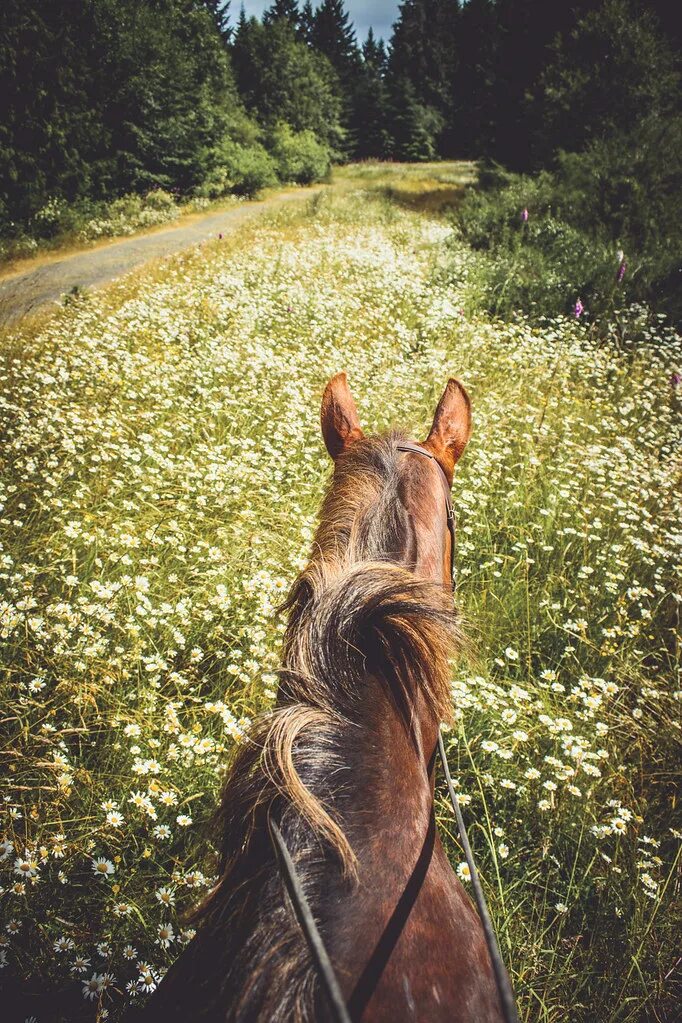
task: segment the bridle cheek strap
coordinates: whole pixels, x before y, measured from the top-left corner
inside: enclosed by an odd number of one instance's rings
[[[435,456],[422,446],[405,440],[397,445],[398,451],[415,453],[428,458],[436,463],[442,484],[447,518],[447,527],[450,537],[450,573],[453,592],[456,592],[456,525],[454,511],[451,499],[450,485],[444,471]]]

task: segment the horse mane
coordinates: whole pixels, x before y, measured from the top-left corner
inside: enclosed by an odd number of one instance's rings
[[[170,971],[157,996],[176,972],[177,985],[192,988],[193,1018],[227,1021],[253,1019],[307,1023],[325,1016],[318,1002],[317,979],[307,947],[287,902],[269,835],[269,818],[277,819],[314,912],[324,900],[324,878],[334,868],[341,884],[353,885],[357,859],[344,830],[350,783],[348,752],[361,743],[362,701],[372,684],[381,686],[410,729],[417,691],[436,721],[451,717],[449,661],[461,638],[450,589],[418,578],[410,569],[417,551],[414,525],[402,499],[397,445],[403,436],[395,433],[357,441],[338,460],[323,503],[310,561],[294,583],[283,608],[289,615],[284,641],[278,701],[274,710],[257,718],[230,769],[212,831],[220,836],[219,882],[193,916],[198,926],[194,958],[204,965],[183,968],[181,960],[191,961],[191,947]],[[201,995],[196,984],[199,973],[212,976]],[[210,998],[213,1012],[197,1010]]]

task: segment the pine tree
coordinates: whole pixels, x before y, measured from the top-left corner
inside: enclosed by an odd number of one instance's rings
[[[212,146],[227,132],[231,117],[239,105],[226,49],[209,4],[186,0],[71,0],[67,19],[62,5],[36,0],[5,0],[0,9],[0,92],[4,106],[0,129],[0,204],[11,210],[14,219],[30,217],[51,195],[73,201],[83,197],[111,198],[124,191],[142,191],[158,185],[188,190],[204,179]],[[224,10],[225,4],[216,3],[215,10]]]
[[[530,116],[529,99],[536,90],[543,69],[552,59],[550,47],[557,34],[564,34],[574,27],[578,13],[588,7],[602,6],[602,0],[574,0],[570,3],[549,3],[545,0],[496,0],[497,42],[492,90],[492,104],[496,110],[491,155],[496,159],[516,169],[528,169],[531,140],[540,124]]]
[[[336,71],[344,85],[352,85],[352,79],[359,66],[359,53],[355,33],[344,5],[344,0],[324,0],[314,13],[311,42],[314,47],[326,56]]]
[[[232,50],[232,61],[239,91],[249,112],[269,131],[279,122],[285,122],[297,131],[310,130],[338,152],[343,145],[343,133],[340,117],[342,101],[337,77],[326,58],[298,39],[288,19],[282,18],[263,24],[254,18],[239,22]]]
[[[229,12],[231,4],[230,0],[203,0],[221,36],[228,42],[232,31],[229,26]]]
[[[444,129],[452,122],[453,98],[453,83],[456,66],[457,36],[460,13],[459,0],[403,0],[390,43],[387,81],[394,111],[401,124],[396,131],[396,138],[403,137],[408,123],[420,124],[420,133],[436,130],[436,125],[441,124],[432,143],[445,156],[450,147],[449,140],[443,136]],[[419,143],[419,151],[432,148]],[[408,117],[407,106],[412,112]]]
[[[356,142],[358,127],[358,100],[357,94],[360,70],[362,66],[360,52],[357,45],[355,33],[344,5],[344,0],[324,0],[314,13],[311,37],[311,47],[327,59],[337,75],[342,102],[342,122],[345,134],[345,144],[344,155],[351,156],[356,150]]]
[[[377,41],[372,27],[370,26],[365,42],[361,49],[364,65],[373,69],[378,73],[382,75],[386,72],[387,58],[385,44],[380,37]]]
[[[666,125],[671,113],[680,110],[679,76],[675,54],[660,33],[657,22],[648,11],[637,14],[632,5],[620,0],[605,0],[599,9],[580,18],[572,31],[556,37],[549,51],[551,58],[542,69],[535,103],[537,110],[532,122],[536,128],[532,139],[537,164],[548,165],[557,149],[579,151],[606,138],[635,136],[643,124]]]
[[[462,9],[459,21],[457,42],[458,61],[453,84],[453,103],[448,130],[453,155],[474,158],[491,152],[494,147],[497,125],[497,109],[494,87],[496,79],[500,35],[495,0],[468,0]]]
[[[313,31],[315,16],[311,0],[305,0],[300,13],[298,34],[300,39],[312,46]]]
[[[362,63],[355,92],[355,155],[362,158],[385,156],[391,150],[391,140],[387,128],[388,113],[387,94],[385,81],[386,57],[384,45],[381,39],[377,41],[371,27],[362,48]]]
[[[263,23],[267,25],[279,20],[286,20],[290,24],[292,28],[297,29],[300,22],[300,13],[297,0],[274,0],[273,4],[263,13]]]

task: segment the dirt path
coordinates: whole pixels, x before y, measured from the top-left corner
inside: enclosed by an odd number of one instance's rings
[[[323,185],[282,193],[259,202],[245,203],[237,208],[211,214],[152,233],[116,241],[103,247],[83,250],[58,259],[49,259],[32,268],[0,281],[0,325],[7,326],[59,299],[74,288],[91,288],[104,284],[139,265],[200,243],[218,235],[232,232],[247,221],[259,216],[262,211],[284,203],[304,200],[319,191]]]

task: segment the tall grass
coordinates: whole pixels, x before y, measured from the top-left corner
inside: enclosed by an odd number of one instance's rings
[[[404,173],[413,192],[418,171],[363,169],[302,211],[279,211],[223,242],[174,259],[72,304],[41,328],[6,335],[1,407],[5,421],[2,560],[3,747],[6,757],[3,961],[30,986],[80,981],[94,1016],[145,996],[190,936],[180,916],[212,883],[211,835],[204,830],[222,775],[250,717],[273,702],[281,624],[273,610],[305,559],[329,467],[319,435],[318,402],[326,377],[345,367],[368,430],[401,424],[423,438],[446,377],[459,374],[472,394],[475,430],[453,489],[458,521],[459,595],[478,654],[452,673],[457,725],[447,736],[451,760],[524,1021],[672,1020],[680,824],[675,818],[680,729],[679,469],[680,397],[670,378],[682,361],[681,339],[639,307],[625,313],[618,344],[593,342],[580,320],[555,316],[541,331],[524,320],[496,323],[475,310],[478,258],[439,220],[395,200]],[[447,804],[439,797],[437,814],[455,865],[465,875]]]

